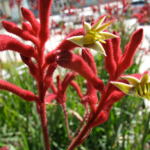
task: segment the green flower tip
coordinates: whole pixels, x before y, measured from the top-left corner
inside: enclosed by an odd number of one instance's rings
[[[68,38],[67,40],[69,40],[77,45],[81,47],[89,48],[97,51],[106,56],[105,50],[104,49],[101,43],[106,43],[105,40],[113,38],[115,38],[119,37],[115,35],[108,32],[103,32],[103,30],[104,30],[114,22],[116,20],[113,20],[107,23],[103,24],[102,23],[104,20],[106,16],[104,16],[91,27],[90,23],[84,22],[84,27],[85,35],[83,36],[76,36]]]

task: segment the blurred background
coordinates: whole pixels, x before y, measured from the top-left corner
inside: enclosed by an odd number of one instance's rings
[[[50,31],[51,35],[46,45],[46,53],[55,48],[61,41],[65,37],[71,32],[78,28],[82,27],[82,21],[92,22],[102,15],[107,14],[106,21],[117,19],[117,21],[108,29],[111,33],[115,29],[121,37],[121,44],[120,46],[123,52],[126,45],[129,41],[132,33],[139,28],[144,28],[144,39],[137,51],[132,66],[124,73],[127,74],[142,73],[147,70],[150,70],[150,61],[149,57],[150,47],[150,0],[133,0],[128,1],[124,0],[113,1],[93,0],[54,0],[52,6],[50,17]],[[105,123],[94,128],[91,133],[82,145],[81,145],[75,150],[150,150],[150,113],[150,103],[146,100],[129,96],[125,96],[123,99],[113,105],[109,118]],[[0,148],[6,145],[10,146],[10,150],[43,150],[43,140],[40,122],[36,109],[36,105],[32,102],[28,103],[17,96],[8,92],[0,90]],[[37,94],[37,87],[35,80],[29,73],[27,66],[23,64],[20,58],[20,55],[9,51],[0,53],[0,78],[15,84],[24,89],[28,89]],[[66,150],[69,144],[63,113],[61,106],[58,104],[56,105],[47,105],[47,110],[48,128],[50,137],[51,147],[52,150]],[[14,22],[21,28],[21,26],[23,19],[20,12],[20,7],[25,7],[31,10],[35,15],[38,21],[38,4],[37,0],[0,0],[0,20],[6,20]],[[69,86],[66,93],[67,99],[67,108],[70,131],[72,135],[76,131],[85,112],[84,106],[80,103],[80,99],[74,89],[70,86]],[[102,79],[106,85],[108,81],[108,74],[104,67],[104,57],[98,53],[91,51],[93,53],[97,67],[98,73],[98,77]],[[84,78],[78,75],[75,80],[78,83],[83,94],[85,94],[86,90],[85,82]],[[58,67],[54,74],[54,85],[56,82],[56,76],[59,74],[63,80],[63,78],[69,70]],[[0,22],[0,34],[7,34],[14,36],[4,30]],[[15,36],[19,40],[27,44],[33,44],[27,41],[23,41],[19,37]],[[80,54],[81,50],[79,48],[74,50],[75,54]]]

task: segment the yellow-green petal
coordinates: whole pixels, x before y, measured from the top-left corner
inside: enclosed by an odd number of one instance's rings
[[[126,76],[122,78],[125,78],[131,85],[136,86],[138,84],[139,84],[140,81],[136,78],[131,76]]]
[[[84,23],[84,30],[86,35],[91,29],[91,25],[89,23],[85,22]]]
[[[95,30],[101,26],[101,24],[104,20],[106,16],[105,16],[98,21],[92,26],[91,30]]]
[[[140,82],[141,83],[145,83],[149,82],[149,75],[150,74],[146,73],[141,77]]]
[[[95,31],[100,32],[104,30],[114,22],[116,21],[114,20],[111,21],[100,26],[100,27],[95,30]]]
[[[84,40],[84,36],[74,36],[67,39],[68,40],[74,43],[75,44],[79,45],[79,46],[83,47]]]
[[[105,40],[113,38],[117,38],[119,37],[115,35],[108,32],[100,32],[101,37],[102,35],[103,40]]]
[[[87,45],[83,46],[97,51],[106,56],[105,50],[104,49],[100,42],[96,41],[98,42],[96,42],[92,44]]]
[[[129,85],[124,83],[118,82],[111,82],[112,84],[118,88],[123,92],[126,94],[131,95],[135,93],[134,88],[132,85]]]

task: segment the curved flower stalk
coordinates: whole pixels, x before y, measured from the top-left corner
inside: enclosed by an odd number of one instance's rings
[[[116,38],[117,36],[113,34],[107,32],[103,32],[103,30],[104,30],[114,22],[116,20],[113,20],[107,23],[103,24],[102,23],[104,20],[106,16],[104,16],[91,27],[91,25],[86,22],[83,22],[84,32],[85,30],[85,35],[83,36],[77,36],[68,38],[67,40],[69,40],[81,47],[90,48],[94,50],[98,51],[106,56],[105,51],[102,45],[100,44],[102,43],[106,43],[105,40],[113,38]]]
[[[149,80],[150,78],[148,73],[144,73],[146,74],[143,74],[141,78],[140,77],[140,81],[138,78],[131,76],[126,76],[122,77],[124,78],[131,84],[127,84],[120,82],[110,82],[117,87],[123,92],[128,95],[134,95],[135,97],[139,96],[146,99],[150,100],[150,80]]]

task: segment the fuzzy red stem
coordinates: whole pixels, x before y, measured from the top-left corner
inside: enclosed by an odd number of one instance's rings
[[[83,119],[80,124],[76,131],[75,132],[72,138],[73,139],[78,133],[83,126],[84,123],[87,119],[89,115],[89,108],[88,108],[87,109]],[[88,107],[88,104],[87,106]]]
[[[42,128],[43,138],[45,150],[50,150],[50,146],[48,132],[47,125],[46,112],[45,103],[41,103],[40,106],[40,111],[39,112],[41,123]]]
[[[96,112],[89,120],[83,129],[74,141],[69,147],[67,150],[73,150],[80,144],[78,143],[82,143],[81,142],[84,137],[88,132],[90,129],[90,124],[97,118],[99,114],[102,110],[104,105],[104,100],[108,98],[109,94],[109,90],[110,91],[112,86],[109,84],[106,92],[103,96],[102,94],[102,97],[96,110]]]
[[[65,121],[67,132],[69,140],[71,139],[69,126],[68,121],[68,117],[66,108],[66,104],[64,103],[61,104],[63,110]]]

